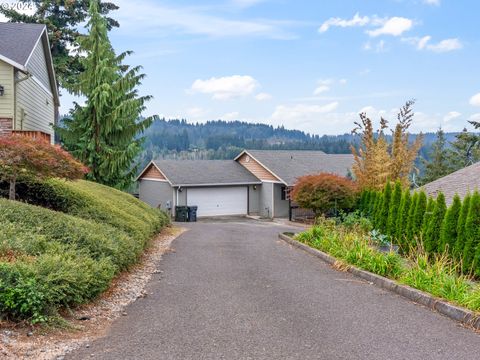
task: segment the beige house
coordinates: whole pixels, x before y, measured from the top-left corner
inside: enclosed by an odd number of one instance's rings
[[[59,97],[52,60],[47,32],[45,25],[16,23],[0,23],[0,136],[12,133],[19,133],[33,137],[40,137],[53,142],[54,138],[53,124],[56,123],[58,115]]]

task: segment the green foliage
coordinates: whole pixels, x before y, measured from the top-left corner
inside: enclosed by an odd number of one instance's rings
[[[429,226],[430,220],[432,217],[435,206],[435,200],[431,197],[429,197],[428,200],[427,205],[423,219],[422,224],[421,233],[423,237],[424,241],[425,239],[425,235],[427,232]]]
[[[468,214],[469,208],[470,206],[471,194],[468,194],[464,197],[457,226],[457,236],[454,248],[454,259],[461,260],[463,256],[463,252],[465,245],[465,225]]]
[[[428,223],[424,237],[425,250],[429,253],[435,252],[439,250],[440,238],[442,224],[444,220],[446,211],[446,206],[445,197],[443,193],[439,193],[435,202],[433,212],[428,222]]]
[[[411,199],[410,206],[408,214],[407,227],[406,225],[405,238],[406,242],[405,246],[408,251],[409,247],[414,245],[413,243],[412,245],[415,223],[415,210],[416,210],[419,198],[419,193],[415,191]]]
[[[166,215],[155,209],[150,208],[130,195],[88,181],[69,182],[58,180],[50,180],[45,183],[36,200],[49,203],[52,207],[72,215],[23,203],[0,199],[0,316],[14,320],[27,319],[33,322],[45,321],[46,317],[55,313],[59,307],[70,307],[90,301],[107,289],[113,277],[136,262],[152,236],[169,222]],[[41,184],[37,183],[35,189],[41,189]]]
[[[395,184],[394,190],[392,195],[391,202],[389,208],[387,228],[386,234],[393,238],[395,237],[396,233],[396,229],[398,214],[401,209],[402,193],[402,185],[398,180]]]
[[[64,120],[64,127],[57,128],[63,142],[69,151],[91,169],[87,179],[122,189],[129,187],[138,171],[137,166],[133,166],[133,162],[140,152],[143,139],[139,135],[152,123],[153,117],[144,119],[140,117],[150,96],[139,96],[137,89],[145,75],[140,73],[140,67],[131,67],[123,64],[123,60],[130,53],[115,54],[107,34],[107,22],[100,14],[98,0],[90,1],[88,28],[88,35],[79,37],[80,51],[86,54],[80,60],[85,70],[78,75],[78,80],[71,88],[74,94],[86,97],[85,105],[76,104],[72,114],[72,118]]]
[[[409,217],[409,213],[411,206],[412,201],[410,191],[406,190],[403,195],[400,207],[397,218],[396,223],[395,237],[399,246],[400,246],[401,250],[405,252],[407,243],[406,239],[405,234],[408,224]]]
[[[422,226],[427,204],[427,197],[424,191],[420,191],[418,196],[418,200],[417,200],[413,217],[413,221],[410,235],[412,240],[421,235]]]
[[[383,193],[383,197],[380,211],[378,223],[377,222],[378,229],[384,233],[386,233],[388,223],[388,219],[390,207],[390,204],[392,196],[392,190],[391,183],[387,182],[384,189]]]
[[[383,200],[384,196],[382,192],[377,192],[377,198],[374,206],[373,219],[373,223],[376,228],[380,227],[381,219],[381,213],[383,204]]]
[[[438,249],[440,253],[447,252],[452,255],[454,250],[455,243],[457,238],[457,228],[461,210],[462,203],[460,198],[457,193],[453,199],[451,206],[447,210],[444,220],[442,223],[440,235],[439,249]]]
[[[426,161],[422,159],[425,168],[424,173],[420,180],[421,185],[426,184],[446,175],[450,174],[453,170],[449,160],[449,152],[446,146],[446,140],[444,131],[441,129],[439,129],[436,134],[437,138],[433,144],[431,150],[429,154],[430,161]]]
[[[470,202],[468,213],[465,224],[465,245],[463,251],[463,263],[464,271],[468,271],[476,267],[475,261],[474,263],[476,249],[480,242],[480,194],[476,190],[472,196]]]

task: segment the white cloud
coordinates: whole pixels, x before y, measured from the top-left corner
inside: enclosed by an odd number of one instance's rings
[[[429,45],[428,44],[427,49],[432,51],[441,53],[442,52],[447,52],[460,49],[463,48],[463,44],[457,38],[453,38],[451,39],[447,39],[443,40],[436,44]]]
[[[193,107],[186,110],[186,114],[187,114],[189,118],[196,119],[206,115],[207,111],[200,107]]]
[[[320,85],[314,90],[313,94],[315,95],[319,95],[330,90],[330,87],[327,85]]]
[[[263,92],[256,95],[255,98],[258,101],[267,101],[271,99],[272,99],[272,95]]]
[[[209,14],[210,8],[195,6],[168,6],[152,0],[117,0],[116,4],[120,7],[115,13],[115,17],[122,25],[118,31],[127,36],[140,33],[143,37],[150,36],[157,38],[167,32],[171,32],[179,34],[188,34],[218,37],[237,37],[252,36],[279,39],[291,39],[296,37],[285,28],[296,25],[292,22],[261,19],[245,20],[236,20]]]
[[[399,36],[413,27],[413,21],[410,19],[402,17],[392,17],[384,21],[382,26],[374,30],[367,31],[367,34],[372,37],[376,37],[382,35],[386,35]]]
[[[312,115],[315,116],[322,114],[328,113],[334,111],[338,107],[339,103],[337,102],[333,102],[325,105],[313,105],[299,104],[292,106],[281,105],[277,106],[274,112],[271,117],[274,122],[278,124],[287,123],[294,121],[297,122],[301,122],[309,119]]]
[[[246,96],[252,94],[258,86],[258,82],[253,77],[249,76],[234,75],[218,78],[214,77],[204,80],[199,79],[195,80],[191,87],[190,92],[195,93],[211,94],[213,99],[220,100],[227,100],[233,98]]]
[[[340,84],[345,85],[347,83],[347,79],[340,79],[339,82]]]
[[[325,21],[320,27],[318,31],[321,33],[328,31],[330,27],[343,27],[341,28],[350,27],[360,27],[365,26],[370,23],[371,19],[367,16],[361,16],[357,12],[352,19],[344,19],[337,17],[333,17]]]
[[[480,122],[480,113],[475,113],[477,114],[472,114],[468,119],[469,121],[473,121]]]
[[[443,118],[443,121],[446,122],[450,122],[450,121],[459,117],[462,115],[460,112],[454,111],[450,111],[452,112],[448,112]]]
[[[480,106],[480,93],[478,93],[474,95],[470,98],[469,104],[470,102],[470,105],[475,106]]]
[[[428,5],[432,5],[439,6],[441,2],[440,0],[423,0],[424,3]]]
[[[373,44],[369,41],[367,41],[363,46],[363,50],[368,51],[373,51],[377,53],[387,52],[386,43],[383,39]]]
[[[230,112],[221,116],[221,119],[224,120],[230,121],[233,120],[239,120],[239,112]]]

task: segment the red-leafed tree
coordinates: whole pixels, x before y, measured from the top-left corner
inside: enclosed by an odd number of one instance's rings
[[[4,181],[9,182],[9,199],[14,201],[16,192],[15,191],[17,180],[40,179],[55,177],[68,179],[72,180],[81,178],[88,172],[88,168],[76,160],[67,152],[58,146],[54,146],[44,140],[38,139],[33,139],[17,135],[12,135],[7,137],[0,137],[0,181]]]
[[[322,174],[304,176],[299,178],[294,187],[291,193],[292,199],[299,205],[304,208],[313,210],[317,215],[326,213],[334,209],[339,210],[349,209],[353,208],[359,194],[357,184],[353,181],[347,178],[333,174],[327,173],[320,173]]]

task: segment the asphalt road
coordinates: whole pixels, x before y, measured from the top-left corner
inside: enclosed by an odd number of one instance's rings
[[[480,336],[453,321],[391,293],[377,288],[349,274],[335,271],[318,259],[277,239],[278,232],[289,229],[279,225],[249,221],[239,222],[201,222],[189,225],[190,229],[173,243],[174,252],[165,255],[158,267],[163,273],[155,274],[148,286],[148,297],[138,300],[127,308],[128,315],[117,319],[107,336],[68,356],[67,359],[339,359],[480,359]]]

